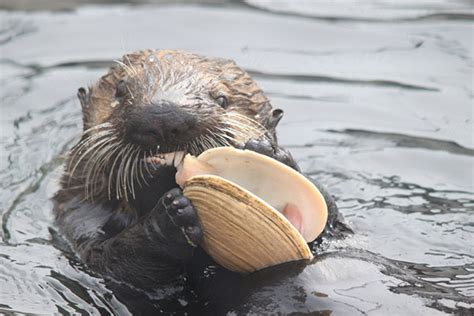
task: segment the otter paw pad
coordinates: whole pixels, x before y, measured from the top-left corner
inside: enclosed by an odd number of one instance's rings
[[[189,199],[182,195],[182,191],[178,188],[175,188],[166,193],[163,198],[163,204],[167,214],[174,225],[180,228],[188,243],[193,246],[199,244],[202,238],[202,231],[199,225],[197,214]]]

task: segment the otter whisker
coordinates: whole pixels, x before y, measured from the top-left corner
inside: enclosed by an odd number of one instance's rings
[[[186,149],[186,151],[192,154],[193,155],[197,155],[195,154],[199,151],[196,150],[196,143],[195,145],[196,140],[194,139],[193,139],[187,144]]]
[[[77,156],[81,153],[84,148],[86,148],[92,143],[103,137],[107,136],[113,133],[113,131],[107,130],[105,131],[101,131],[95,134],[85,137],[75,146],[73,147],[71,151],[72,155],[71,154],[70,162],[67,168],[69,170],[72,164],[75,160]],[[85,133],[91,132],[89,131],[93,129],[89,129],[84,132]],[[87,135],[85,134],[82,136]]]
[[[222,143],[221,139],[217,137],[213,137],[209,136],[209,137],[212,141],[213,145],[213,147],[217,147],[225,145],[226,144]]]
[[[232,141],[237,141],[237,140],[235,136],[238,132],[232,129],[226,128],[218,128],[221,134],[220,134],[221,136],[229,141],[234,142]]]
[[[231,135],[227,132],[222,130],[224,129],[221,128],[216,128],[212,133],[214,134],[216,138],[220,139],[224,144],[231,145],[231,141],[233,141],[233,139]]]
[[[119,189],[123,190],[123,195],[125,198],[128,202],[128,198],[129,174],[128,170],[129,166],[131,157],[131,153],[133,148],[132,144],[127,144],[126,148],[127,148],[119,168],[120,172],[121,184],[121,188]]]
[[[98,141],[93,145],[94,147],[95,154],[93,155],[89,155],[89,157],[85,163],[84,167],[86,170],[90,170],[88,172],[87,178],[92,172],[93,167],[89,169],[89,166],[92,162],[93,166],[97,163],[98,158],[97,160],[98,155],[100,157],[98,153],[105,147],[107,147],[109,143],[113,141],[115,139],[111,138],[104,138],[99,141]]]
[[[126,169],[125,167],[124,174],[126,184],[125,191],[126,189],[127,193],[131,193],[133,200],[135,197],[135,193],[133,181],[133,167],[132,163],[134,158],[133,151],[134,150],[130,150],[127,160]]]
[[[141,181],[140,173],[142,166],[141,160],[140,157],[141,151],[139,147],[136,148],[135,158],[132,165],[135,171],[135,173],[134,171],[135,177],[131,179],[137,183],[138,187],[142,189],[143,185]]]
[[[93,134],[89,135],[88,136],[88,132],[90,132],[90,130],[86,130],[83,135],[81,141],[70,150],[75,151],[76,151],[81,148],[86,146],[95,140],[102,137],[102,136],[109,135],[113,132],[109,128],[105,130],[99,131]]]
[[[196,156],[197,155],[198,155],[200,151],[199,148],[199,144],[197,139],[194,139],[191,145],[192,154]]]
[[[135,98],[130,88],[127,86],[127,89],[129,93],[132,100],[136,99]],[[133,101],[129,100],[129,104],[132,104],[132,102]]]
[[[110,158],[120,149],[121,143],[120,141],[117,142],[118,138],[115,138],[113,143],[109,144],[106,148],[105,146],[100,152],[96,153],[99,158],[97,163],[95,164],[95,168],[93,172],[93,179],[92,177],[93,188],[94,192],[97,185],[97,177],[104,174],[103,173],[105,170],[106,165],[110,162]]]
[[[137,168],[138,156],[140,149],[139,147],[136,147],[130,155],[131,159],[130,160],[131,167],[130,168],[130,180],[132,197],[135,199],[135,188],[134,184],[137,179],[138,181],[138,177],[136,180],[137,172]]]
[[[107,162],[109,162],[110,157],[114,154],[116,150],[120,147],[121,143],[116,137],[111,138],[111,143],[107,143],[107,147],[101,148],[101,149],[96,155],[98,158],[96,163],[97,169],[95,170],[99,171],[103,170]]]
[[[150,164],[146,162],[147,155],[148,157],[149,157],[153,156],[152,151],[151,153],[151,149],[148,154],[148,155],[145,151],[143,159],[144,163],[143,163],[147,172],[150,177],[152,174],[148,166]],[[152,163],[152,168],[153,166],[154,170],[156,170],[154,166],[154,163]]]
[[[128,178],[129,176],[128,167],[130,158],[131,148],[131,144],[127,144],[128,150],[126,151],[122,160],[123,164],[119,166],[122,167],[120,175],[121,183],[121,189],[123,192],[123,197],[124,195],[126,201],[128,201],[128,192],[129,192],[128,188],[129,182]]]
[[[123,154],[124,150],[125,150],[125,146],[121,146],[119,152],[117,153],[115,158],[112,164],[112,166],[110,170],[108,181],[108,191],[109,199],[111,199],[111,192],[112,182],[112,178],[114,174],[115,167],[117,163]],[[118,200],[120,197],[120,193],[117,189],[118,187],[116,186],[116,196]],[[117,185],[118,181],[116,181],[116,185]]]
[[[103,144],[103,143],[108,141],[108,139],[106,138],[99,141],[92,145],[85,151],[81,154],[75,163],[72,169],[70,168],[67,169],[70,170],[70,179],[72,179],[74,175],[77,168],[84,158],[86,157],[94,151]],[[88,158],[90,159],[94,156],[92,155]],[[71,163],[73,162],[75,161],[71,161]]]
[[[194,142],[194,146],[195,152],[194,150],[194,155],[197,155],[204,150],[203,145],[201,143],[200,144],[196,138]]]
[[[209,129],[207,130],[208,136],[208,138],[211,139],[214,145],[213,147],[225,146],[229,146],[230,145],[228,141],[217,131],[214,131]]]
[[[129,59],[127,55],[125,55],[125,57],[127,60],[129,64],[128,65],[123,62],[119,60],[115,60],[113,61],[123,67],[129,76],[134,75],[138,75],[137,71],[134,69],[132,64]]]
[[[82,170],[86,170],[86,173],[79,173],[80,178],[84,179],[82,186],[85,190],[85,198],[89,199],[99,183],[98,178],[101,172],[102,167],[99,167],[105,158],[103,153],[109,150],[116,141],[115,133],[110,123],[103,123],[86,130],[83,133],[82,139],[71,151],[71,156],[66,167],[66,172],[68,175],[68,187],[71,188],[71,181],[79,178],[76,176],[76,172],[80,165]]]
[[[209,149],[212,148],[211,144],[210,144],[206,134],[204,134],[199,137],[199,143],[203,145],[203,149],[204,151]]]
[[[147,155],[146,157],[146,152],[143,153],[143,157],[142,159],[138,161],[139,166],[139,170],[140,176],[143,181],[144,184],[142,185],[147,185],[149,184],[144,175],[143,168],[144,164],[147,171],[148,172],[149,170],[146,161],[145,162]],[[137,156],[138,158],[138,155]]]
[[[123,190],[124,185],[123,180],[124,177],[122,176],[123,172],[124,167],[125,169],[126,157],[128,152],[128,148],[131,146],[128,143],[121,152],[120,163],[119,162],[116,178],[116,190],[118,191],[119,197],[124,197],[127,202],[128,200],[128,196],[126,195],[126,191]]]
[[[234,120],[233,118],[229,118],[224,126],[218,127],[224,137],[232,141],[237,142],[243,142],[247,141],[252,138],[259,138],[266,137],[264,127],[259,124],[259,123],[247,118],[244,120]]]
[[[218,133],[214,133],[213,131],[213,137],[214,137],[218,140],[219,144],[219,146],[231,146],[230,142],[225,137]]]
[[[230,112],[226,114],[224,124],[233,128],[236,130],[239,130],[247,134],[256,135],[260,135],[265,133],[266,129],[258,122],[251,118],[239,113],[235,112]]]
[[[86,168],[89,164],[92,158],[94,158],[94,155],[90,155],[90,153],[99,150],[105,144],[107,144],[110,140],[110,138],[103,137],[105,138],[99,138],[99,140],[95,141],[95,143],[89,147],[90,151],[85,151],[79,158],[75,164],[80,163],[85,156],[89,156],[89,157],[85,163]]]
[[[123,192],[123,196],[124,196],[126,201],[128,201],[128,174],[129,174],[127,169],[130,158],[130,149],[131,145],[127,143],[127,150],[126,150],[123,158],[119,168],[120,172],[120,177],[119,175],[120,181],[120,188]]]
[[[137,76],[138,76],[138,72],[135,68],[134,65],[131,61],[128,55],[125,55],[124,58],[127,59],[129,66],[129,67],[132,71],[132,74],[136,75]]]
[[[89,128],[88,129],[83,131],[82,134],[85,135],[91,132],[95,131],[99,129],[106,128],[111,128],[112,126],[112,124],[108,122],[104,122],[106,123],[102,123]]]
[[[131,68],[130,70],[130,67],[120,60],[114,59],[113,62],[114,62],[121,66],[125,69],[127,73],[130,72]]]
[[[206,137],[208,135],[203,134],[199,136],[198,141],[199,139],[199,145],[200,143],[203,147],[204,151],[209,149],[212,148]]]
[[[240,136],[255,137],[264,134],[264,130],[258,128],[253,126],[244,125],[243,122],[237,121],[233,122],[230,119],[228,123],[234,123],[232,124],[227,124],[226,128],[230,129],[234,133]]]
[[[206,139],[207,139],[210,145],[210,148],[213,148],[218,147],[222,145],[219,141],[212,137],[210,136],[212,135],[206,135]]]
[[[87,161],[84,166],[84,170],[89,170],[86,174],[85,186],[86,192],[86,196],[89,196],[89,194],[92,190],[89,189],[94,189],[94,186],[90,183],[94,184],[96,183],[97,173],[97,167],[98,161],[97,157],[101,158],[100,157],[99,153],[104,149],[102,148],[108,148],[110,143],[115,139],[112,138],[107,138],[97,143],[102,145],[96,147],[96,152],[98,152],[94,155],[90,155],[89,159]]]
[[[137,146],[133,145],[131,145],[128,154],[127,162],[124,170],[125,184],[125,189],[127,193],[131,193],[133,198],[135,199],[135,188],[134,184],[135,180],[134,173],[135,164],[134,163],[136,159],[136,151],[141,149]]]

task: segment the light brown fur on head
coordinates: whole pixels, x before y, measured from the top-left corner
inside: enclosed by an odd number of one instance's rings
[[[115,95],[118,83],[125,79],[135,83],[135,94],[139,94],[144,99],[150,98],[156,93],[157,85],[175,85],[182,81],[188,81],[192,84],[202,86],[186,87],[195,94],[202,92],[214,98],[225,94],[231,106],[244,114],[251,116],[263,125],[270,114],[271,107],[269,101],[255,82],[245,71],[240,68],[231,60],[215,58],[209,58],[194,54],[175,50],[146,50],[125,55],[113,68],[89,89],[89,94],[82,88],[78,94],[83,108],[84,122],[84,130],[105,122],[110,118],[116,103]],[[148,76],[152,76],[152,82],[146,82]],[[144,91],[150,89],[155,91]]]
[[[128,198],[130,191],[134,197],[136,187],[144,185],[146,181],[142,181],[144,170],[143,160],[160,152],[184,151],[196,155],[209,148],[220,146],[233,146],[244,143],[250,139],[265,137],[276,143],[275,128],[282,115],[282,110],[273,110],[269,101],[252,78],[231,60],[205,57],[187,52],[168,50],[145,50],[126,55],[87,91],[83,88],[79,89],[78,96],[82,106],[84,131],[82,139],[72,150],[64,179],[65,187],[85,188],[86,196],[97,195],[115,196]],[[180,134],[172,134],[175,128],[180,130]],[[159,126],[152,134],[148,131]],[[170,127],[170,122],[174,122],[175,126]],[[167,116],[172,111],[174,116]]]

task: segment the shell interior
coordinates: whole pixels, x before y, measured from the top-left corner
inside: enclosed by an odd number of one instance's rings
[[[178,171],[177,180],[180,173],[186,173],[186,169],[193,169],[194,171],[187,172],[186,179],[195,175],[210,174],[219,176],[232,182],[251,192],[269,204],[280,213],[289,205],[295,205],[301,217],[302,225],[300,232],[307,242],[315,240],[323,230],[327,221],[327,206],[323,196],[313,184],[301,174],[287,166],[269,157],[247,150],[240,150],[230,147],[219,147],[204,152],[196,158],[186,155],[182,168]]]

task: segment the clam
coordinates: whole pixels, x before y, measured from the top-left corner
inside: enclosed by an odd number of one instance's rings
[[[176,181],[183,189],[183,194],[191,200],[197,212],[204,233],[202,246],[215,261],[230,270],[241,273],[248,273],[286,262],[298,260],[309,260],[313,258],[307,243],[313,241],[324,229],[327,219],[327,207],[323,196],[313,184],[298,172],[273,159],[249,150],[241,150],[230,147],[220,147],[205,151],[196,158],[188,154],[177,167]]]

